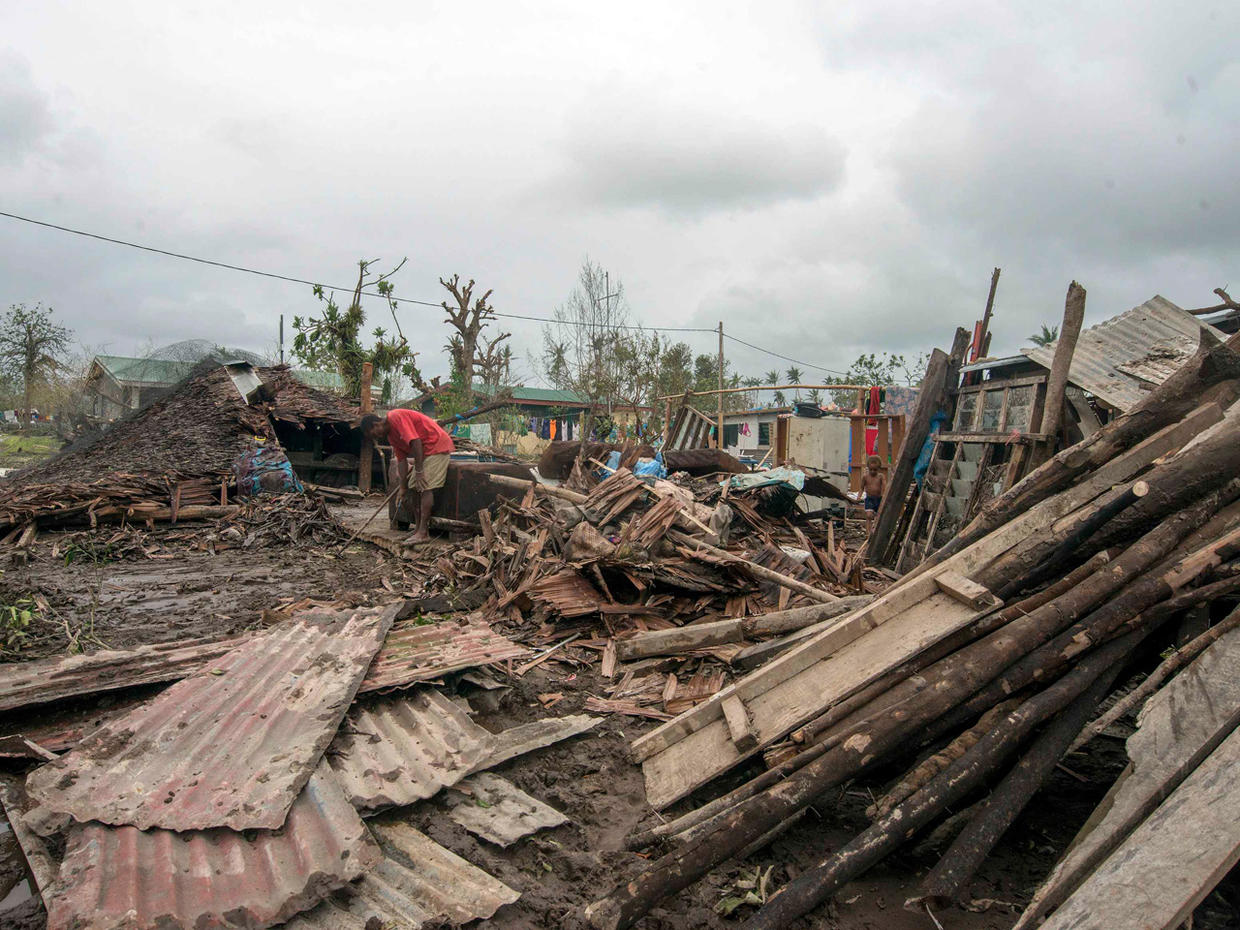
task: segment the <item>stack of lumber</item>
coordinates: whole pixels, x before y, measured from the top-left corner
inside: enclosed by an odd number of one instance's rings
[[[763,751],[769,768],[739,787],[629,839],[635,849],[662,841],[668,851],[587,910],[594,927],[629,927],[660,902],[726,862],[775,836],[826,791],[878,765],[906,764],[919,746],[926,750],[886,800],[876,805],[871,826],[791,881],[749,918],[747,928],[783,928],[828,900],[838,889],[947,816],[973,803],[963,830],[927,878],[917,906],[960,900],[978,867],[1120,681],[1124,669],[1161,648],[1171,622],[1204,605],[1212,618],[1224,615],[1240,586],[1240,386],[1240,336],[1223,345],[1206,334],[1196,355],[1137,406],[1079,444],[1062,451],[988,505],[957,538],[866,606],[837,619],[793,649],[632,743],[633,758],[642,764],[651,806],[666,808]],[[1219,795],[1235,781],[1215,776],[1232,746],[1217,735],[1237,718],[1230,717],[1202,744],[1212,752],[1180,790],[1197,777]],[[1232,864],[1240,844],[1228,813],[1227,839],[1219,841],[1194,892]],[[1043,914],[1059,902],[1080,877],[1079,869],[1044,896]],[[1169,830],[1170,814],[1154,815],[1136,831]],[[1207,692],[1180,714],[1204,712],[1215,696]],[[1107,921],[1105,908],[1092,926],[1136,926],[1120,918]],[[1192,820],[1176,823],[1182,841],[1194,841]],[[1072,910],[1053,926],[1085,926]],[[1100,891],[1080,908],[1102,907],[1107,895]],[[1203,802],[1200,795],[1181,799],[1181,811]],[[1240,799],[1238,790],[1225,796],[1232,811]],[[1091,877],[1074,894],[1097,890]],[[1118,852],[1106,862],[1119,869],[1124,857]],[[1207,749],[1183,750],[1194,759]]]

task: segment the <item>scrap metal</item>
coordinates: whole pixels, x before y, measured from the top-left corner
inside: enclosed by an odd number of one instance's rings
[[[505,779],[489,773],[479,773],[459,783],[450,791],[451,819],[473,834],[505,848],[520,839],[541,830],[559,826],[569,821],[565,815],[521,790]]]
[[[87,655],[75,655],[0,666],[0,711],[59,700],[70,697],[179,679],[231,651],[245,641],[246,636],[207,640],[199,639],[140,646],[130,650],[106,650]]]
[[[1151,385],[1160,384],[1193,354],[1204,331],[1222,339],[1226,336],[1159,295],[1147,302],[1081,332],[1071,359],[1068,380],[1120,411],[1128,410],[1143,398]],[[1054,357],[1056,342],[1045,346],[1022,350],[1029,358],[1049,369]]]
[[[404,823],[374,824],[374,831],[383,848],[384,858],[368,873],[349,887],[350,896],[335,895],[286,924],[287,930],[367,930],[375,925],[416,929],[432,921],[442,921],[454,926],[492,917],[500,907],[517,901],[521,894]]]
[[[334,735],[400,605],[339,611],[306,611],[244,644],[124,717],[102,725],[66,756],[31,773],[27,783],[33,798],[50,811],[69,814],[77,820],[181,830],[228,826],[234,829],[278,828]]]
[[[476,615],[461,620],[447,619],[434,623],[411,621],[394,627],[373,661],[361,686],[361,691],[377,691],[405,687],[418,682],[433,680],[462,669],[496,663],[528,655],[528,650],[494,631],[486,621]]]
[[[93,823],[71,827],[58,879],[46,893],[49,930],[172,930],[176,928],[240,927],[256,930],[277,924],[318,903],[325,895],[365,873],[382,859],[380,849],[333,779],[327,766],[321,762],[289,811],[282,829],[241,833],[225,828],[183,832],[116,827]]]

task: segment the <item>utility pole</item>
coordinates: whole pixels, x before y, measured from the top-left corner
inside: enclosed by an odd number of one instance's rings
[[[284,365],[284,314],[281,312],[279,320],[279,356],[280,364]]]
[[[724,388],[724,336],[723,323],[721,320],[718,325],[718,387],[720,392],[717,396],[717,448],[722,451],[724,447],[723,435],[724,431],[724,396],[722,392]]]

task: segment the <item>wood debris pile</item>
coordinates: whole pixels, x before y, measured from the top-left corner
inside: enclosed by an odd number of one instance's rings
[[[730,859],[771,840],[827,791],[881,764],[909,769],[873,807],[870,827],[791,880],[747,919],[746,928],[787,927],[895,850],[958,811],[959,833],[909,905],[919,910],[969,900],[970,880],[996,843],[1075,742],[1131,664],[1156,661],[1174,625],[1190,612],[1204,625],[1228,615],[1240,589],[1240,358],[1240,336],[1224,344],[1206,334],[1198,354],[1136,406],[1081,442],[1062,451],[987,505],[956,537],[881,595],[710,698],[632,742],[652,807],[668,808],[753,756],[765,753],[766,771],[725,793],[657,822],[630,841],[632,849],[661,844],[663,853],[588,910],[591,923],[600,928],[628,927],[658,904]],[[1231,733],[1240,716],[1234,672],[1240,644],[1224,627],[1211,632],[1214,665],[1201,665],[1209,651],[1166,687],[1178,692],[1152,701],[1132,744],[1134,772],[1117,784],[1094,831],[1077,844],[1020,924],[1069,927],[1177,927],[1240,855],[1240,737]]]
[[[526,492],[521,500],[500,500],[494,515],[481,511],[481,534],[463,544],[411,555],[424,567],[426,596],[448,595],[490,617],[502,616],[525,643],[556,648],[540,660],[576,665],[600,663],[610,691],[595,697],[594,709],[662,719],[715,694],[734,671],[778,654],[804,628],[826,622],[890,582],[880,572],[864,571],[836,537],[831,522],[797,524],[763,518],[753,504],[753,492],[726,494],[716,481],[696,484],[697,494],[669,480],[645,484],[624,467],[585,494],[498,475],[491,481]],[[758,654],[750,649],[773,635],[782,639]],[[628,665],[617,660],[617,653],[649,660]],[[715,630],[719,621],[733,625],[727,637]],[[680,637],[649,640],[675,630]]]

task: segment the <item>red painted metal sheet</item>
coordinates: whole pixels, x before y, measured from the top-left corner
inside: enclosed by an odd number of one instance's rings
[[[290,921],[286,930],[363,930],[378,925],[395,928],[415,928],[438,921],[454,926],[492,917],[499,908],[520,898],[519,893],[405,823],[375,824],[375,830],[386,856],[372,871],[350,886],[351,895],[331,897],[313,910]]]
[[[142,831],[130,826],[112,827],[94,823],[72,827],[58,878],[44,894],[48,905],[48,930],[161,930],[239,927],[257,930],[279,923],[316,905],[333,890],[362,875],[383,858],[363,822],[337,786],[325,764],[321,764],[290,809],[282,830],[238,832],[225,828],[180,833],[164,830]]]
[[[106,650],[91,654],[0,665],[0,712],[86,694],[96,694],[112,690],[180,679],[198,669],[206,662],[217,659],[242,644],[247,636],[223,639],[182,641],[143,646],[130,650]]]
[[[251,639],[191,677],[176,684],[136,710],[91,732],[74,751],[32,773],[27,782],[32,798],[49,811],[68,814],[83,823],[94,820],[108,824],[190,831],[225,825],[234,829],[277,829],[331,741],[400,605],[339,611],[309,610]]]
[[[475,615],[459,620],[448,618],[432,624],[405,623],[393,628],[379,653],[375,658],[362,684],[361,691],[384,690],[437,679],[454,671],[491,664],[527,655],[529,650],[495,632],[488,623]]]

